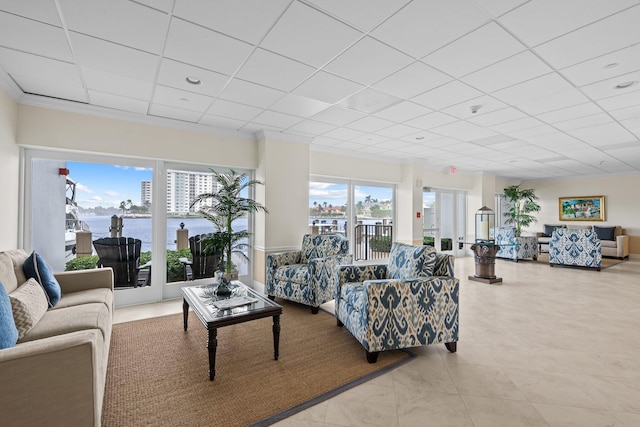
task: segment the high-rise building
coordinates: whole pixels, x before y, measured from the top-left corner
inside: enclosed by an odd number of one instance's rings
[[[167,212],[173,214],[197,213],[204,203],[197,203],[192,207],[191,205],[196,197],[201,194],[209,192],[214,192],[217,188],[211,173],[204,173],[181,171],[167,171]]]
[[[141,181],[141,203],[143,206],[152,202],[152,190],[151,181],[150,181],[144,180],[146,181]]]

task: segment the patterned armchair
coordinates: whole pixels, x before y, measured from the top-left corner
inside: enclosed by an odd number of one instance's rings
[[[313,314],[317,314],[320,305],[334,298],[335,290],[335,281],[334,268],[340,264],[349,264],[353,262],[353,256],[349,254],[349,246],[347,238],[340,234],[326,234],[314,235],[308,234],[303,237],[302,250],[271,254],[267,256],[265,293],[272,299],[278,297],[304,304],[309,305]]]
[[[551,268],[556,264],[588,267],[601,271],[601,243],[594,231],[586,229],[580,229],[560,228],[553,231],[549,244],[549,260]]]
[[[495,243],[500,246],[500,250],[496,253],[496,257],[509,259],[517,261],[521,259],[531,258],[537,261],[538,251],[538,241],[536,236],[524,236],[516,237],[515,232],[515,227],[505,226],[491,228],[491,233],[495,239]]]
[[[379,351],[406,348],[443,342],[450,352],[456,352],[458,337],[458,308],[459,280],[453,277],[454,256],[438,253],[430,246],[414,246],[393,242],[388,265],[343,265],[338,268],[338,282],[336,289],[335,308],[339,326],[344,326],[363,345],[369,363],[376,363]]]

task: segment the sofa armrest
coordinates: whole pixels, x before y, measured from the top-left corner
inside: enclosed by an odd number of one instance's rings
[[[55,276],[60,285],[63,294],[97,288],[104,288],[113,289],[114,281],[112,268],[107,267],[105,268],[100,268],[84,270],[70,271],[55,273]]]
[[[310,259],[308,264],[309,282],[310,287],[314,290],[316,301],[318,305],[330,300],[334,299],[335,291],[338,285],[338,274],[337,269],[341,265],[353,263],[353,255],[337,255],[319,258]]]
[[[92,426],[99,426],[104,388],[104,384],[100,377],[100,371],[106,369],[106,364],[99,350],[99,343],[103,339],[99,330],[85,330],[19,344],[12,348],[0,350],[0,410],[3,425]]]
[[[301,263],[302,251],[286,251],[288,252],[273,253],[267,255],[267,269],[275,269],[282,266],[286,265],[297,264]]]
[[[340,284],[344,283],[363,282],[367,280],[373,280],[386,279],[387,273],[387,265],[383,264],[377,265],[340,265],[338,269],[338,283]]]
[[[617,251],[617,257],[623,258],[629,256],[629,251],[630,239],[628,235],[619,235],[616,237]]]

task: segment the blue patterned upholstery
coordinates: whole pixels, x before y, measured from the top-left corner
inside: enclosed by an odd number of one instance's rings
[[[536,236],[524,236],[516,237],[515,232],[515,227],[505,226],[500,227],[491,228],[491,235],[494,237],[496,245],[500,245],[500,250],[496,253],[496,257],[505,258],[517,261],[520,259],[524,259],[531,258],[537,261],[538,251],[538,241]]]
[[[353,262],[353,257],[349,253],[349,247],[348,240],[341,234],[330,234],[312,235],[308,234],[303,237],[302,250],[271,254],[267,255],[265,293],[271,297],[278,297],[308,305],[312,307],[312,312],[317,313],[318,307],[322,304],[333,299],[335,294],[335,267],[341,264],[349,264]]]
[[[394,243],[390,253],[403,251],[404,255],[390,256],[389,265],[343,265],[338,268],[338,283],[336,289],[335,309],[339,325],[344,325],[349,331],[365,348],[369,362],[375,362],[378,352],[385,350],[399,349],[437,343],[445,343],[450,351],[455,351],[455,344],[458,340],[458,308],[459,280],[453,276],[454,256],[438,253],[425,246],[413,246]],[[414,268],[413,277],[391,278],[391,272],[400,270],[397,265]],[[420,257],[425,257],[429,254],[431,270],[435,275],[425,273],[424,264],[420,267]]]
[[[551,266],[556,264],[596,268],[600,272],[602,259],[601,250],[601,243],[593,230],[583,229],[556,229],[553,233],[549,243],[549,261]]]

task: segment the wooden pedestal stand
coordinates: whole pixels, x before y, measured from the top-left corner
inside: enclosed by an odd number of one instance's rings
[[[477,243],[471,246],[471,250],[474,252],[475,266],[475,275],[467,277],[470,280],[491,284],[498,284],[502,283],[502,278],[495,276],[495,254],[499,251],[500,247],[494,244],[487,244]]]

